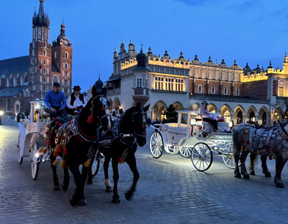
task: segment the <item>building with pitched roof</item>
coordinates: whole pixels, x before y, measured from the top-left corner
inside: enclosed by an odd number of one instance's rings
[[[65,35],[65,25],[61,24],[60,33],[56,40],[52,42],[52,46],[49,42],[50,22],[49,16],[44,11],[44,0],[39,0],[40,3],[38,13],[34,12],[34,15],[32,19],[32,41],[29,46],[29,55],[21,57],[13,58],[4,60],[0,60],[0,110],[4,110],[6,114],[16,114],[20,112],[29,112],[30,106],[29,101],[37,99],[43,99],[47,91],[51,90],[54,82],[59,82],[61,85],[61,90],[67,95],[71,94],[72,66],[72,44]]]

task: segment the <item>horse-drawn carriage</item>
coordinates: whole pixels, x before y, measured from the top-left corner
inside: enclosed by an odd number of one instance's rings
[[[231,127],[223,118],[218,118],[218,131],[213,133],[212,127],[208,122],[204,121],[202,117],[199,116],[197,111],[179,110],[178,113],[178,123],[155,124],[155,129],[150,138],[150,151],[153,157],[157,159],[160,158],[164,150],[170,154],[176,154],[179,152],[184,157],[190,157],[193,165],[198,171],[205,171],[209,169],[213,161],[213,156],[221,156],[226,166],[233,169],[235,165],[233,158],[232,149],[232,133],[229,131]]]
[[[18,163],[21,164],[23,160],[23,157],[30,157],[32,177],[35,181],[38,175],[39,164],[46,161],[50,157],[49,151],[47,148],[45,139],[46,137],[46,133],[50,119],[49,115],[44,110],[44,105],[43,101],[37,100],[30,102],[30,115],[27,119],[23,119],[18,124],[20,130],[18,140]]]

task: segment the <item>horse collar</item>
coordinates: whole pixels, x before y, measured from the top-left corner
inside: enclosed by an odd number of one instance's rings
[[[73,119],[71,123],[73,134],[74,132],[74,135],[78,136],[85,141],[91,143],[96,143],[98,139],[98,134],[97,134],[94,136],[89,136],[84,133],[81,129],[79,120],[79,115],[77,114]]]

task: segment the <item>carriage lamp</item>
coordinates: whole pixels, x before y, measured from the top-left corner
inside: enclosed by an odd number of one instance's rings
[[[3,116],[4,115],[4,111],[2,110],[0,110],[0,116]]]
[[[35,157],[37,160],[40,156],[40,153],[38,152],[35,153]]]
[[[41,110],[41,104],[40,103],[36,103],[35,105],[35,109],[39,110],[40,108]]]

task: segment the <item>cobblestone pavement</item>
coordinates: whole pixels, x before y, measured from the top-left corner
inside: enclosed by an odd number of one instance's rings
[[[49,163],[41,163],[39,173],[38,180],[32,181],[29,158],[25,157],[21,166],[17,162],[17,140],[19,131],[16,122],[4,123],[0,127],[0,223],[70,223],[123,223],[127,224],[138,223],[175,223],[179,224],[194,223],[287,223],[288,205],[288,178],[286,166],[283,178],[286,188],[280,190],[274,186],[273,178],[265,178],[261,173],[259,167],[256,171],[256,175],[249,180],[237,179],[233,177],[233,170],[227,168],[218,158],[207,172],[203,173],[197,171],[193,168],[190,160],[177,155],[170,155],[164,152],[163,156],[157,160],[150,155],[148,144],[138,149],[136,154],[140,176],[136,192],[131,201],[126,201],[123,195],[126,189],[131,185],[132,175],[126,163],[119,166],[120,171],[119,190],[121,203],[117,205],[111,204],[112,194],[104,192],[104,177],[102,168],[94,179],[93,185],[86,185],[87,207],[71,207],[68,200],[74,191],[73,177],[68,192],[52,192],[52,173]],[[274,161],[268,161],[271,171],[274,176]],[[60,167],[58,169],[61,180],[63,176]],[[151,133],[152,128],[148,128],[148,137]],[[112,172],[110,167],[110,176]]]

